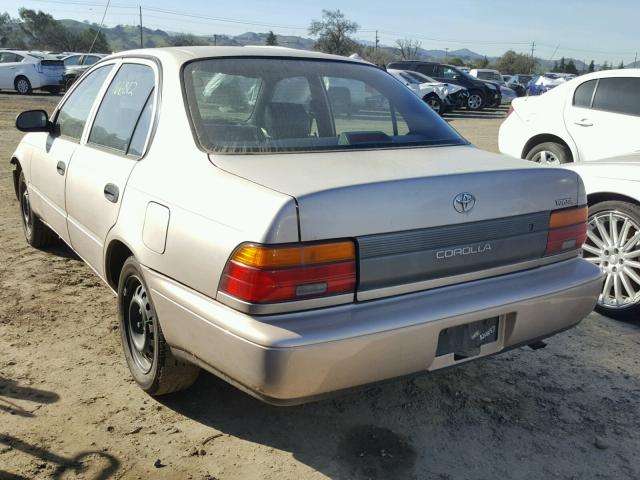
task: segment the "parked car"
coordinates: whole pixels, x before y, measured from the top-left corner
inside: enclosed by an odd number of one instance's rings
[[[555,165],[577,161],[590,161],[640,151],[640,137],[632,133],[640,131],[640,68],[597,72],[581,76],[557,87],[542,96],[514,99],[510,114],[500,128],[499,139],[500,151],[511,156]]]
[[[479,79],[484,80],[490,81],[496,83],[500,85],[506,85],[506,84],[502,76],[498,70],[490,69],[471,69],[469,73],[472,76]]]
[[[640,155],[636,154],[628,156],[567,165],[567,167],[580,174],[585,184],[589,205],[589,219],[588,236],[583,248],[583,257],[601,268],[606,277],[596,308],[600,313],[615,318],[638,319],[640,314]]]
[[[389,69],[386,71],[399,81],[425,102],[437,113],[442,114],[451,109],[452,109],[452,104],[448,98],[448,95],[444,87],[440,87],[441,84],[437,83],[433,86],[426,78],[419,78],[410,74],[409,71]],[[410,72],[419,75],[417,72]]]
[[[399,61],[390,63],[387,68],[402,70],[413,70],[433,78],[440,82],[456,84],[467,89],[469,93],[467,101],[467,107],[471,110],[480,110],[486,107],[499,106],[502,100],[499,87],[494,84],[480,80],[462,71],[456,67],[433,62],[417,61]]]
[[[107,55],[103,54],[80,54],[76,53],[76,54],[67,55],[62,58],[64,63],[64,79],[65,89],[69,89],[75,80],[91,66]]]
[[[510,82],[512,83],[516,83],[522,85],[523,87],[527,87],[529,82],[535,77],[535,75],[529,74],[516,74],[511,77]]]
[[[59,60],[46,58],[36,53],[16,50],[0,50],[0,90],[14,90],[21,94],[29,94],[35,89],[41,89],[53,94],[60,93],[63,83],[63,74],[64,70],[63,63]]]
[[[543,94],[556,87],[568,81],[563,77],[553,73],[545,73],[547,74],[540,75],[530,80],[527,86],[527,91],[528,95],[534,96]]]
[[[462,108],[467,106],[468,90],[462,86],[453,84],[440,82],[430,77],[415,71],[409,70],[403,70],[404,73],[417,80],[430,86],[436,87],[446,93],[446,98],[451,105],[451,109]]]
[[[512,76],[513,75],[502,75],[502,79],[505,83],[506,84],[510,83]]]
[[[507,105],[511,104],[514,99],[518,97],[518,96],[514,90],[505,86],[500,86],[502,102],[500,103],[503,105]]]
[[[87,71],[71,88],[50,117],[41,109],[19,114],[15,125],[26,134],[11,159],[25,237],[31,246],[42,248],[59,235],[117,294],[121,338],[127,363],[136,382],[148,393],[158,395],[189,387],[202,367],[263,400],[279,404],[300,403],[347,388],[414,373],[449,367],[522,345],[542,346],[540,340],[575,325],[592,310],[603,283],[600,269],[579,255],[586,231],[586,194],[576,172],[516,161],[476,149],[411,92],[378,67],[356,60],[293,49],[254,47],[185,47],[128,51],[107,57]],[[326,87],[328,78],[363,83],[385,99],[384,107],[348,117],[334,113]],[[208,81],[221,73],[255,83],[259,94],[252,105],[243,89],[214,89],[210,96],[202,95]],[[309,97],[288,101],[285,94],[293,81],[306,82]]]

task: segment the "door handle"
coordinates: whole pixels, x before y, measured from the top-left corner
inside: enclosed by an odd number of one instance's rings
[[[66,170],[66,166],[64,162],[63,161],[59,161],[56,167],[57,171],[60,175],[64,175]]]
[[[109,183],[105,185],[104,190],[104,195],[107,200],[113,203],[117,203],[119,196],[119,190],[117,186],[111,183]]]
[[[590,127],[594,124],[587,119],[585,118],[582,119],[573,123],[576,125],[586,127]]]

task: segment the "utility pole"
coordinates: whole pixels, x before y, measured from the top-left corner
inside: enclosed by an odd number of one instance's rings
[[[448,53],[449,47],[445,47],[445,59],[449,58],[448,57]]]
[[[214,34],[214,46],[218,45],[217,44],[217,34]]]
[[[532,41],[531,50],[531,69],[528,73],[533,73],[530,71],[534,69],[535,65],[534,55],[535,47],[535,41]]]
[[[378,30],[376,30],[375,33],[375,51],[377,52],[379,44]]]
[[[638,65],[635,63],[637,63],[637,59],[638,55],[636,51],[635,55],[634,64],[634,68],[638,68]]]
[[[144,48],[143,41],[143,33],[142,14],[141,5],[139,5],[139,13],[140,33],[140,47],[141,49]]]

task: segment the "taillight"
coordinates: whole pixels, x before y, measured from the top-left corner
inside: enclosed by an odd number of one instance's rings
[[[580,208],[565,209],[552,212],[549,221],[549,231],[545,255],[551,255],[580,248],[586,240],[587,230],[588,208],[585,206]]]
[[[252,303],[272,303],[307,299],[354,292],[356,283],[355,247],[353,241],[338,241],[338,242],[272,246],[249,244],[242,245],[235,250],[227,264],[222,275],[219,290],[240,300]]]
[[[507,117],[511,115],[515,110],[513,106],[513,104],[512,102],[509,106],[507,114]]]

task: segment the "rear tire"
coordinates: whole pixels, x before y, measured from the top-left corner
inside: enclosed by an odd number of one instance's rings
[[[15,89],[19,94],[23,95],[32,94],[32,87],[30,81],[24,76],[19,76],[15,79],[14,84]]]
[[[33,247],[38,249],[43,248],[51,244],[56,238],[56,234],[40,220],[31,208],[29,193],[23,171],[19,174],[18,188],[22,226],[27,243]]]
[[[174,357],[165,339],[151,298],[139,264],[134,257],[129,257],[125,262],[121,271],[118,287],[118,310],[121,339],[128,367],[136,383],[148,394],[156,396],[175,392],[189,388],[198,377],[200,370],[197,366]]]
[[[538,163],[550,165],[559,165],[573,162],[570,150],[566,146],[553,142],[545,142],[534,146],[527,154],[525,159]]]
[[[626,244],[636,233],[640,233],[640,206],[622,201],[605,201],[589,206],[589,237],[583,247],[583,257],[593,263],[599,266],[606,275],[602,291],[595,309],[603,315],[616,319],[627,319],[640,318],[640,245],[638,241]],[[601,229],[608,234],[603,236]],[[624,228],[629,228],[624,235]],[[626,239],[623,243],[623,235]]]

